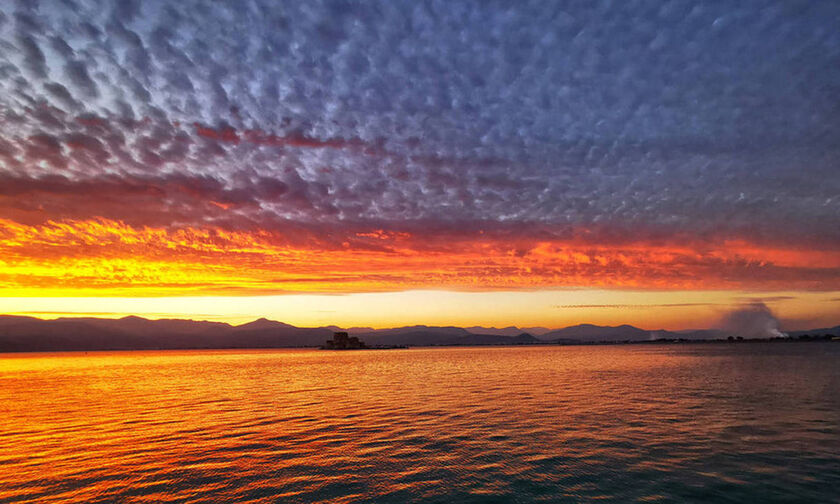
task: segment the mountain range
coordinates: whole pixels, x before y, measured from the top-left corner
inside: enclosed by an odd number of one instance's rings
[[[314,347],[325,343],[340,328],[335,326],[304,328],[262,318],[242,325],[231,325],[226,323],[175,319],[151,320],[135,316],[118,319],[88,318],[61,318],[49,320],[20,316],[0,315],[0,352],[110,350]],[[687,331],[647,330],[628,325],[613,327],[581,324],[556,330],[508,327],[502,329],[478,327],[462,328],[418,325],[387,329],[351,328],[346,330],[371,346],[490,345],[509,345],[563,343],[571,344],[604,342],[647,341],[660,339],[704,340],[725,338],[730,334],[716,329]],[[804,334],[829,334],[840,337],[840,326],[789,333],[794,337]]]

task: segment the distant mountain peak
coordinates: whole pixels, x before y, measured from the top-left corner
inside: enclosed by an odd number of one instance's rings
[[[625,324],[617,326],[602,326],[586,323],[552,331],[543,335],[544,339],[550,338],[555,339],[573,339],[583,341],[629,340],[649,339],[651,332],[631,325]]]
[[[294,327],[292,325],[276,321],[262,317],[251,322],[236,326],[235,329],[240,330],[255,330],[287,328]]]

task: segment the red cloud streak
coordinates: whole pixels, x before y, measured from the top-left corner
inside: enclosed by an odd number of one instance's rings
[[[520,240],[515,243],[485,235],[466,236],[444,243],[405,231],[373,229],[349,235],[340,244],[327,240],[291,241],[281,233],[264,230],[228,231],[214,227],[169,229],[131,226],[119,221],[99,220],[52,221],[34,226],[0,219],[0,282],[8,293],[24,295],[185,295],[199,293],[251,294],[303,291],[348,292],[399,290],[410,288],[443,288],[481,290],[563,287],[682,289],[834,289],[840,280],[840,257],[832,253],[763,248],[744,242],[731,242],[699,252],[694,246],[629,244],[622,246],[600,246],[573,240]]]

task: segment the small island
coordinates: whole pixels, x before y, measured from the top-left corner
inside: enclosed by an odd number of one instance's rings
[[[369,349],[367,345],[357,337],[350,337],[347,332],[335,332],[333,335],[333,339],[327,341],[325,345],[321,348],[329,350],[346,350]]]

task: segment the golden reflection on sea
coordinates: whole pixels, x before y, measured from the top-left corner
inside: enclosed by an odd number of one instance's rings
[[[422,502],[553,502],[559,500],[664,501],[726,498],[784,502],[787,498],[828,501],[830,488],[840,488],[840,345],[829,343],[736,345],[444,348],[351,352],[305,350],[130,352],[1,355],[0,364],[0,502]]]

